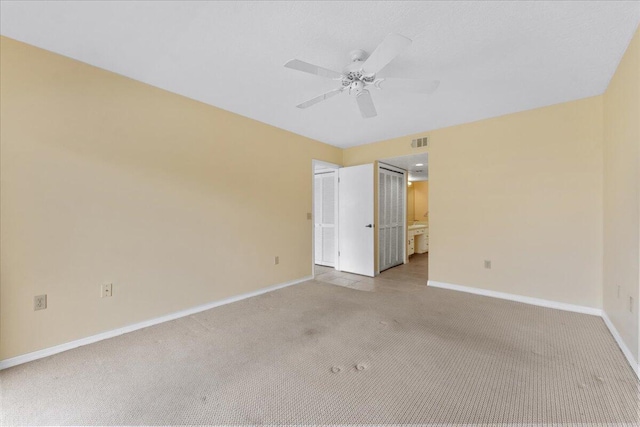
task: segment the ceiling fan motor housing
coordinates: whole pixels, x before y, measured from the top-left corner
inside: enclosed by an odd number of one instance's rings
[[[361,49],[355,49],[357,50],[352,50],[349,54],[349,56],[353,62],[361,62],[365,61],[368,56],[366,52],[367,51],[365,51]]]
[[[366,74],[362,67],[364,61],[367,57],[367,53],[363,50],[355,50],[349,53],[352,60],[352,62],[344,68],[343,73],[342,86],[345,88],[349,87],[349,93],[356,96],[360,94],[366,85],[374,83],[375,77],[375,73]]]

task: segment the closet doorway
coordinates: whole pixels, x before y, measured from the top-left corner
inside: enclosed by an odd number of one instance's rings
[[[331,164],[318,161],[314,161],[313,195],[313,217],[314,265],[336,268],[337,250],[337,216],[338,208],[337,204],[338,188],[338,166]]]
[[[379,268],[380,272],[404,263],[405,258],[406,216],[406,178],[404,170],[384,163],[379,163],[378,174],[378,203],[379,211],[378,215],[379,231]]]

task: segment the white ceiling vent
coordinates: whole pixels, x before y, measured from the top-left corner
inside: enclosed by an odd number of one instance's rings
[[[427,147],[428,145],[428,137],[425,136],[425,137],[414,139],[413,139],[411,144],[412,148],[418,148]]]

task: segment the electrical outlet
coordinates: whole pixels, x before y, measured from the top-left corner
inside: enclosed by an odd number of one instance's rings
[[[103,284],[101,287],[101,296],[102,298],[107,297],[111,297],[112,295],[112,284],[110,283],[106,283],[108,284]]]
[[[491,269],[491,260],[485,260],[484,263],[484,268],[487,269]]]
[[[34,297],[34,311],[41,310],[43,310],[47,308],[47,296],[46,294],[44,295],[39,295]]]
[[[279,256],[275,256],[274,259],[274,265],[278,265],[279,263]]]

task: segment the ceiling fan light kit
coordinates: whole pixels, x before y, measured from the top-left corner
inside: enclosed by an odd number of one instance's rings
[[[377,78],[375,75],[411,44],[411,40],[399,34],[391,33],[381,42],[369,57],[364,50],[354,50],[349,53],[352,62],[345,67],[341,73],[295,59],[286,62],[285,67],[331,79],[340,81],[341,87],[323,94],[297,105],[298,108],[304,109],[346,91],[355,98],[363,118],[370,118],[378,115],[370,93],[367,87],[373,87],[380,90],[395,90],[409,92],[431,94],[439,87],[439,81],[415,79],[385,78]]]

